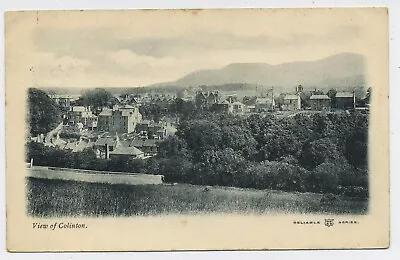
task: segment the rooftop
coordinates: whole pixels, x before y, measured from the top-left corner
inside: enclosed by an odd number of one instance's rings
[[[101,113],[100,112],[99,116],[111,116],[112,114],[112,110],[110,109],[103,109]]]
[[[337,92],[335,97],[338,98],[353,98],[353,93],[349,92]]]
[[[261,104],[270,103],[272,102],[272,99],[270,98],[257,98],[256,101],[257,104]]]
[[[139,155],[143,154],[143,152],[134,146],[130,147],[119,146],[120,147],[118,147],[109,153],[111,154],[124,155]]]
[[[293,94],[289,94],[285,96],[284,99],[287,100],[297,100],[298,98],[298,96]]]
[[[312,95],[310,98],[310,100],[330,100],[330,98],[326,95]]]
[[[136,140],[132,140],[129,146],[139,147],[143,147],[143,145],[145,141],[143,140],[134,139]]]
[[[144,142],[143,146],[146,147],[154,147],[158,146],[158,142],[159,142],[158,140],[150,139],[146,139]]]
[[[74,98],[70,95],[64,94],[53,94],[55,95],[48,95],[51,97],[49,98],[58,99],[56,98],[61,99],[72,99]]]
[[[122,109],[133,109],[136,108],[130,105],[125,105],[119,108]]]
[[[83,106],[72,106],[71,109],[71,111],[76,112],[84,112],[88,110]]]
[[[102,137],[98,139],[95,143],[96,146],[102,146],[107,144],[110,145],[114,145],[116,141],[115,141],[113,137]]]

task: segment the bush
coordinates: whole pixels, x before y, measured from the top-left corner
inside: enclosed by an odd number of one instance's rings
[[[175,158],[163,159],[159,159],[158,162],[158,167],[157,172],[160,174],[164,175],[166,183],[167,182],[190,182],[191,178],[190,176],[192,172],[193,165],[190,161],[183,159],[178,158],[180,157],[173,157]]]
[[[306,191],[306,182],[310,173],[305,169],[299,166],[289,164],[284,162],[269,161],[265,161],[260,163],[255,164],[247,169],[246,173],[245,178],[242,179],[247,187],[252,187],[264,189],[266,188],[275,189],[280,189],[288,191]]]
[[[309,185],[308,190],[310,191],[324,193],[337,193],[339,181],[338,168],[335,164],[331,163],[322,163],[315,168],[312,172],[308,180],[307,185]]]
[[[363,187],[355,186],[348,186],[350,187],[345,187],[343,191],[343,195],[351,197],[355,197],[360,199],[364,199],[368,198],[369,194],[368,189]]]

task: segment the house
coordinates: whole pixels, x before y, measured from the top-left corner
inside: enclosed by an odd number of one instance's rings
[[[232,107],[232,112],[234,113],[241,114],[245,112],[245,105],[242,103],[238,101],[231,103]]]
[[[135,140],[132,140],[129,146],[131,147],[135,147],[143,151],[145,156],[153,156],[157,154],[159,150],[159,142],[161,141],[154,139],[146,139],[142,140],[138,139],[133,139]]]
[[[98,130],[103,131],[109,131],[111,122],[112,113],[112,109],[104,108],[98,116],[98,122],[97,124]]]
[[[49,96],[55,103],[61,107],[68,108],[71,106],[71,102],[74,101],[74,97],[73,97],[70,95],[61,95],[55,94],[53,95],[49,95]]]
[[[168,131],[168,126],[172,124],[165,122],[160,122],[156,123],[152,121],[147,120],[139,122],[136,126],[135,131],[135,132],[139,134],[142,137],[146,139],[148,138],[155,139],[163,139],[169,134]]]
[[[255,100],[255,111],[258,112],[263,112],[272,111],[275,107],[275,101],[273,97],[260,97]]]
[[[82,114],[82,119],[84,127],[90,129],[90,130],[94,130],[97,129],[98,123],[98,117],[96,115],[90,114],[84,114],[83,116]]]
[[[60,149],[64,149],[64,148],[67,144],[68,143],[64,140],[60,138],[59,133],[58,131],[55,137],[51,137],[51,139],[50,140],[52,144],[56,147]]]
[[[256,112],[256,108],[255,105],[247,105],[247,112],[250,113],[255,113]]]
[[[206,92],[198,91],[196,94],[195,101],[196,107],[199,109],[208,109],[212,107],[215,104],[219,103],[221,99],[221,96],[219,92],[217,91],[210,91]]]
[[[218,113],[232,113],[233,111],[233,107],[231,103],[229,101],[225,100],[223,101],[212,105],[211,110]]]
[[[123,157],[129,159],[142,159],[144,156],[144,152],[133,146],[131,147],[125,147],[121,145],[120,145],[111,151],[109,153],[109,158],[119,158]]]
[[[287,96],[286,94],[283,100],[282,110],[288,110],[290,111],[297,110],[301,109],[301,100],[300,95],[288,94]]]
[[[350,92],[337,92],[335,96],[335,108],[340,109],[350,109],[355,107],[355,94]]]
[[[139,149],[135,146],[131,145],[131,141],[124,139],[120,140],[118,134],[116,133],[115,137],[105,136],[101,137],[95,142],[93,147],[96,151],[97,157],[107,159],[119,157],[125,157],[129,159],[144,158],[144,152]]]
[[[231,95],[227,96],[225,100],[226,100],[230,103],[233,103],[238,101],[237,95]]]
[[[78,123],[82,123],[85,127],[87,124],[87,118],[93,116],[92,112],[90,109],[90,107],[78,106],[72,106],[71,108],[70,106],[70,110],[68,113],[68,124],[72,125],[76,125]]]
[[[329,110],[331,107],[331,99],[326,95],[312,95],[310,98],[310,105],[312,110],[321,110],[319,111],[325,110]]]
[[[113,110],[105,108],[99,115],[98,120],[97,126],[100,131],[108,131],[122,133],[130,133],[134,131],[137,123],[142,120],[142,116],[139,111],[138,107],[134,107],[130,105],[124,105],[119,107],[115,107]]]
[[[77,141],[73,142],[69,142],[69,143],[65,145],[64,149],[69,150],[70,150],[73,152],[82,152],[84,149],[89,148],[93,148],[95,143],[89,139],[81,138]]]
[[[110,152],[112,152],[119,144],[120,146],[118,138],[108,137],[100,137],[94,144],[93,148],[95,149],[97,156],[97,157],[102,158],[109,159]]]

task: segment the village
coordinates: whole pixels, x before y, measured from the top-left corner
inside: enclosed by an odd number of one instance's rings
[[[113,95],[113,107],[104,107],[95,109],[90,106],[77,105],[80,95],[63,95],[53,94],[48,96],[64,111],[63,120],[57,127],[48,133],[32,137],[32,141],[42,143],[47,146],[74,152],[81,152],[88,147],[94,150],[98,158],[110,159],[114,157],[124,157],[128,159],[144,159],[149,158],[157,154],[159,149],[159,143],[167,137],[176,134],[179,118],[168,111],[169,106],[178,99],[192,104],[195,109],[209,111],[215,113],[225,113],[246,116],[257,114],[274,113],[278,116],[293,116],[299,113],[333,113],[340,111],[359,110],[368,114],[369,108],[367,98],[356,100],[355,92],[344,92],[330,91],[326,94],[315,88],[307,97],[302,86],[298,84],[293,92],[274,96],[274,88],[268,89],[251,97],[247,96],[240,99],[237,94],[224,93],[219,91],[205,91],[197,90],[193,93],[184,92],[179,95],[160,93],[147,93],[143,95]],[[157,121],[150,118],[145,118],[140,112],[140,107],[151,104],[158,104],[162,109],[165,115]]]

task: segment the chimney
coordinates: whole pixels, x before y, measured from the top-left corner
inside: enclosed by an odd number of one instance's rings
[[[105,148],[105,158],[108,159],[109,159],[109,144],[106,143]]]
[[[116,143],[115,147],[119,147],[121,145],[119,137],[116,131]]]

